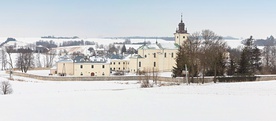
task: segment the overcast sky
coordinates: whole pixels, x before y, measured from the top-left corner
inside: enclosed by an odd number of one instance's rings
[[[247,37],[251,35],[255,38],[264,38],[271,35],[276,36],[276,0],[187,0],[2,0],[0,3],[0,37],[37,37],[49,35],[62,36],[77,36],[85,38],[90,37],[133,36],[172,36],[180,20],[181,13],[183,13],[183,18],[189,33],[191,33],[205,29],[209,29],[222,36]]]

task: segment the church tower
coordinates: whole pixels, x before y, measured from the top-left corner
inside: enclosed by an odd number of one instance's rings
[[[187,28],[185,28],[185,24],[183,22],[182,17],[182,13],[181,15],[181,21],[178,25],[178,29],[177,27],[175,34],[174,32],[175,42],[175,43],[181,46],[183,42],[185,42],[187,39],[189,35],[189,33],[187,33]]]

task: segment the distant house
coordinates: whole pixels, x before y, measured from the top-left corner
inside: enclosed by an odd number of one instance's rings
[[[57,63],[56,65],[57,65],[56,71],[58,75],[63,76],[69,75],[74,76],[109,76],[110,74],[110,69],[109,60],[105,58],[97,57],[94,56],[92,57],[78,56],[73,59],[73,60],[66,57],[61,58]],[[55,72],[53,71],[52,71],[50,72]],[[52,73],[50,74],[55,74],[53,73]]]
[[[74,59],[74,75],[77,76],[109,76],[110,74],[110,67],[109,60],[105,58],[100,57],[96,57],[94,56],[86,58],[86,57],[79,56]]]

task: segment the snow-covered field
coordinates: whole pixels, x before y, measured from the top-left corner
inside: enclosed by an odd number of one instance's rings
[[[89,82],[85,81],[65,82],[60,82],[42,81],[14,76],[15,81],[9,81],[11,82],[14,93],[10,95],[0,95],[0,120],[3,121],[181,121],[185,120],[192,121],[235,121],[239,120],[244,121],[274,121],[276,118],[276,81],[233,83],[220,83],[216,84],[212,83],[201,85],[196,84],[175,86],[157,87],[145,89],[139,88],[140,86],[136,81],[122,82],[123,81],[101,82]],[[7,80],[8,75],[0,71],[0,81]]]

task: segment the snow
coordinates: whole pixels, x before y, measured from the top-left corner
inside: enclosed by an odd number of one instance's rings
[[[234,48],[238,48],[242,46],[242,42],[241,44],[242,40],[238,39],[240,40],[224,40],[227,44],[229,47]]]
[[[27,73],[30,74],[42,76],[49,76],[50,72],[50,70],[28,70]],[[22,71],[18,71],[16,72],[20,72]]]
[[[140,88],[136,81],[85,81],[67,81],[63,82],[49,81],[42,81],[21,77],[14,76],[15,81],[10,81],[13,87],[14,93],[10,95],[0,95],[0,108],[1,120],[6,121],[59,121],[63,120],[70,121],[89,121],[93,120],[100,121],[130,121],[181,121],[185,120],[226,121],[240,120],[247,121],[258,121],[262,120],[269,121],[274,121],[276,117],[274,113],[276,112],[276,81],[253,82],[233,83],[217,83],[219,84],[210,83],[202,85],[195,84],[187,85],[185,84],[178,86],[157,87],[145,89]],[[0,81],[7,80],[8,75],[0,71]]]

